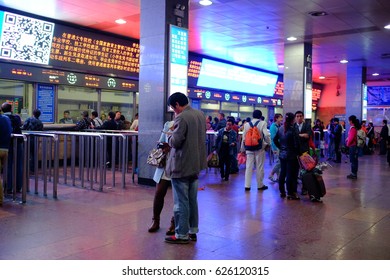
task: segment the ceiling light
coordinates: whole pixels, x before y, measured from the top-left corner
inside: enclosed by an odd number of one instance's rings
[[[114,21],[118,24],[123,24],[127,23],[126,20],[122,19],[118,19]]]
[[[279,63],[278,66],[278,68],[284,68],[284,64],[283,63]]]
[[[212,4],[212,1],[208,0],[203,0],[199,1],[199,4],[204,6],[208,6]]]
[[[287,40],[289,41],[293,41],[297,40],[297,38],[292,36],[290,37],[288,37]]]
[[[313,12],[309,12],[309,16],[310,15],[314,17],[324,16],[328,15],[328,13],[324,11],[311,11]]]
[[[341,62],[340,63],[344,64],[349,62],[347,61],[349,60],[344,59],[339,61]]]
[[[390,24],[387,25],[383,27],[386,29],[390,29]]]
[[[379,76],[379,73],[373,73],[372,76]]]
[[[327,77],[323,76],[319,76],[319,79],[325,79]]]

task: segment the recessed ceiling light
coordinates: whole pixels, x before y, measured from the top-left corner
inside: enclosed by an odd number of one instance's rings
[[[212,1],[208,0],[203,0],[199,1],[199,4],[204,6],[208,6],[212,4]]]
[[[289,41],[293,41],[297,40],[297,38],[293,36],[289,37],[286,39]]]
[[[319,76],[319,79],[325,79],[325,76]]]
[[[379,76],[379,73],[373,73],[372,76]]]
[[[383,27],[386,29],[390,29],[390,24],[387,25]]]
[[[308,13],[310,14],[310,15],[314,17],[324,16],[328,15],[328,13],[324,11],[313,11]]]
[[[118,19],[114,21],[118,24],[123,24],[128,23],[123,19]]]
[[[344,59],[339,61],[341,62],[339,63],[344,63],[342,64],[348,63],[348,60]]]
[[[284,68],[284,64],[283,63],[279,63],[278,66],[278,68]]]

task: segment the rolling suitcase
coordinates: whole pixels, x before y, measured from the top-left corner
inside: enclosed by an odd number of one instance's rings
[[[302,183],[304,188],[307,189],[309,195],[312,201],[320,201],[320,198],[324,196],[326,192],[325,184],[321,175],[313,172],[306,172],[302,177]]]

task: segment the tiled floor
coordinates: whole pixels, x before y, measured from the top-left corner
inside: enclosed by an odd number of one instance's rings
[[[172,213],[172,194],[169,190],[162,216],[162,229],[156,233],[148,233],[147,228],[151,220],[154,188],[130,184],[131,177],[127,177],[126,189],[108,188],[101,192],[61,185],[58,191],[58,200],[41,195],[28,194],[26,205],[6,200],[0,211],[0,259],[74,259],[78,260],[91,259],[205,259],[269,259],[283,260],[296,259],[300,260],[313,259],[363,259],[367,260],[390,259],[390,168],[382,155],[363,156],[359,161],[359,178],[355,182],[345,178],[350,169],[349,163],[336,164],[323,173],[328,192],[321,203],[311,203],[306,196],[299,201],[282,200],[279,196],[277,184],[264,181],[271,187],[265,191],[244,191],[244,168],[236,175],[232,175],[229,182],[221,182],[218,174],[213,171],[201,173],[200,181],[205,190],[199,190],[198,197],[200,209],[200,230],[197,241],[184,245],[167,244],[163,241]],[[265,174],[267,179],[270,167],[267,161]]]

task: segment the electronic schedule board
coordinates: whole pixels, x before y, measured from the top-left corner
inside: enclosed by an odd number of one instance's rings
[[[34,64],[73,71],[85,72],[103,75],[112,75],[124,78],[138,79],[139,73],[139,58],[140,54],[139,41],[130,39],[124,39],[86,30],[81,28],[76,28],[52,22],[4,11],[0,11],[0,59],[6,60],[12,62],[27,64]]]

